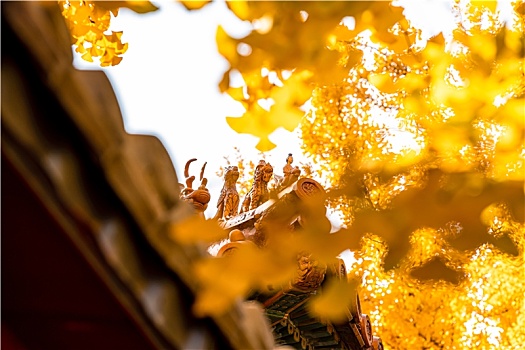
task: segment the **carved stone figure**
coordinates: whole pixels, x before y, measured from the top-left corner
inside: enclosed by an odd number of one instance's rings
[[[283,173],[284,175],[282,179],[279,184],[279,189],[283,189],[289,186],[298,180],[299,176],[300,176],[301,170],[296,166],[292,166],[293,160],[293,156],[290,152],[286,159],[286,164],[283,168]]]
[[[290,175],[293,169],[293,166],[291,165],[293,162],[293,157],[292,153],[289,153],[286,159],[286,164],[283,168],[283,172],[285,179],[286,177],[286,176]]]
[[[237,191],[236,184],[239,177],[239,171],[237,166],[228,166],[225,170],[224,179],[225,181],[218,200],[217,205],[217,212],[214,219],[222,219],[226,220],[238,214],[239,206],[239,195]]]
[[[298,269],[297,274],[295,278],[291,283],[291,285],[294,289],[306,291],[316,290],[321,284],[325,277],[326,272],[327,268],[323,264],[319,264],[316,260],[311,257],[312,254],[302,253],[298,255]]]
[[[211,198],[208,189],[206,188],[207,180],[204,176],[204,171],[207,163],[205,162],[201,170],[200,174],[200,178],[201,184],[196,190],[192,188],[193,181],[195,180],[195,176],[189,176],[189,167],[191,163],[198,159],[194,158],[188,161],[185,166],[184,174],[186,178],[186,188],[181,184],[178,185],[182,188],[180,194],[180,198],[184,201],[192,204],[195,209],[200,216],[204,217],[204,212],[206,209]]]
[[[255,169],[254,178],[253,182],[252,187],[244,199],[242,204],[241,213],[254,209],[269,199],[268,183],[273,175],[273,168],[270,164],[265,162],[264,160],[260,160],[258,164]]]

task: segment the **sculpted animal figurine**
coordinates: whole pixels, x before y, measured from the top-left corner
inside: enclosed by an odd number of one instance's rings
[[[229,166],[225,168],[224,180],[225,181],[218,200],[217,205],[217,212],[214,219],[220,219],[226,220],[238,214],[239,204],[239,195],[237,191],[236,184],[239,177],[239,171],[237,166]]]
[[[195,209],[200,216],[204,217],[204,212],[206,209],[211,198],[208,189],[206,188],[207,180],[204,176],[204,171],[207,163],[205,162],[201,170],[200,174],[200,178],[201,184],[196,190],[192,188],[193,181],[195,180],[195,176],[189,176],[189,167],[191,163],[198,159],[194,158],[188,161],[185,166],[184,174],[186,178],[186,188],[181,184],[179,184],[182,189],[179,196],[182,200],[191,204],[192,204]]]
[[[264,160],[260,160],[258,165],[256,166],[254,175],[254,179],[252,187],[244,199],[242,204],[241,213],[251,210],[257,207],[269,199],[268,183],[273,175],[273,168],[270,164],[265,162]]]

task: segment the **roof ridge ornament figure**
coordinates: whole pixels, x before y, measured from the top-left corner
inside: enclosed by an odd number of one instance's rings
[[[204,217],[204,212],[206,209],[211,198],[208,190],[206,187],[207,183],[207,179],[204,177],[204,173],[207,162],[205,162],[201,169],[200,175],[200,179],[201,183],[197,189],[192,189],[193,181],[195,180],[195,176],[189,176],[189,167],[191,163],[197,160],[196,158],[191,158],[193,159],[188,160],[185,166],[184,175],[186,178],[186,188],[181,184],[178,185],[181,187],[180,197],[183,201],[187,202],[193,205],[199,216]]]
[[[255,168],[253,184],[250,190],[245,197],[242,203],[241,213],[254,209],[269,199],[269,195],[268,184],[273,174],[273,168],[270,163],[268,163],[261,159]]]
[[[294,183],[298,180],[301,173],[301,170],[296,166],[292,166],[293,161],[293,157],[292,153],[289,153],[286,159],[286,164],[283,168],[283,176],[278,186],[279,190],[281,190],[289,186]]]
[[[238,214],[239,206],[239,195],[236,186],[239,176],[239,171],[237,166],[228,166],[225,168],[224,179],[224,184],[217,202],[217,212],[214,219],[222,220],[226,220]]]

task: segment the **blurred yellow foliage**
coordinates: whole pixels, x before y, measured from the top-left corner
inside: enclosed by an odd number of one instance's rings
[[[183,4],[188,10],[196,10],[200,9],[211,2],[211,0],[191,0],[187,1],[179,0],[179,2]]]
[[[228,255],[219,259],[203,259],[194,266],[195,275],[201,283],[202,291],[198,293],[194,309],[199,316],[206,316],[212,314],[220,314],[227,310],[234,302],[254,291],[264,291],[273,286],[283,285],[293,278],[295,271],[295,257],[287,254],[276,254],[271,250],[262,250],[250,242],[248,242],[236,250],[235,254]]]
[[[348,281],[333,279],[326,283],[323,289],[323,293],[314,297],[309,304],[310,312],[318,316],[336,323],[341,323],[347,320],[347,310],[355,304],[355,292],[356,286]]]
[[[320,169],[319,176],[330,182],[329,203],[342,215],[348,227],[328,236],[307,232],[287,243],[281,239],[272,252],[286,251],[291,255],[302,249],[325,260],[347,248],[353,249],[356,259],[350,267],[350,276],[360,279],[363,309],[370,314],[375,329],[388,349],[453,348],[519,348],[525,341],[525,290],[521,281],[525,276],[524,180],[524,127],[523,16],[507,27],[498,22],[493,4],[476,3],[456,6],[466,17],[449,38],[439,35],[422,45],[420,32],[405,19],[397,17],[386,25],[373,20],[391,13],[387,2],[373,6],[375,12],[363,5],[351,15],[356,20],[354,29],[339,25],[328,34],[322,47],[340,53],[336,63],[348,69],[348,77],[338,80],[321,70],[308,67],[309,49],[296,46],[316,45],[316,40],[299,43],[292,39],[288,49],[303,53],[282,63],[283,47],[276,48],[279,42],[265,45],[262,38],[273,30],[271,26],[255,36],[256,40],[230,39],[224,31],[218,33],[218,48],[245,80],[246,87],[229,87],[228,71],[220,88],[243,103],[247,111],[237,124],[228,121],[235,130],[254,134],[264,140],[275,128],[298,120],[293,112],[279,111],[280,119],[274,117],[271,110],[253,114],[254,105],[286,86],[282,71],[293,71],[289,78],[306,71],[313,73],[296,81],[312,91],[312,108],[301,122],[303,147]],[[312,312],[322,317],[336,319],[344,314],[346,301],[345,283],[333,283],[309,306]],[[252,9],[250,3],[230,3],[241,18],[255,22],[273,23],[281,20],[279,11]],[[239,55],[239,44],[249,44],[251,54]],[[272,40],[285,40],[289,34],[273,32]],[[324,59],[317,66],[326,68],[334,62]],[[295,20],[296,31],[302,30],[301,20]],[[272,83],[268,77],[270,70],[278,79]],[[489,19],[483,27],[478,23],[482,17]],[[274,230],[284,238],[288,233]],[[515,13],[522,16],[514,4]],[[344,57],[353,52],[353,58]]]
[[[329,183],[328,204],[342,216],[346,227],[337,233],[322,235],[310,230],[299,236],[278,228],[272,228],[266,249],[261,251],[248,244],[226,259],[204,259],[193,268],[203,290],[198,295],[194,310],[200,315],[223,312],[236,300],[256,290],[265,290],[287,283],[297,268],[297,255],[307,250],[323,264],[346,248],[353,249],[355,260],[349,264],[350,276],[359,281],[362,304],[387,349],[520,349],[525,343],[525,196],[525,83],[524,62],[525,2],[510,1],[510,13],[503,19],[498,1],[456,1],[451,4],[455,29],[424,40],[421,29],[403,16],[403,9],[385,1],[356,2],[352,1],[314,2],[228,1],[227,6],[238,18],[250,22],[254,30],[244,38],[233,38],[220,26],[216,34],[218,49],[230,65],[218,87],[245,107],[244,116],[226,118],[233,130],[258,136],[260,151],[274,148],[268,136],[280,127],[291,130],[300,124],[304,151],[320,169],[318,175]],[[125,49],[119,34],[105,35],[111,17],[108,8],[87,3],[62,2],[78,51],[87,57],[101,57],[104,64],[115,64]],[[311,304],[311,310],[326,318],[342,315],[350,286],[336,282]],[[186,243],[218,240],[225,234],[203,222],[189,223],[173,230],[173,238]],[[254,165],[237,158],[241,175],[251,180]],[[202,7],[208,2],[182,2],[189,9]],[[243,86],[232,84],[234,74],[242,76]],[[303,115],[308,99],[312,107]]]
[[[211,220],[206,220],[198,216],[193,216],[181,222],[179,222],[171,228],[171,237],[175,240],[182,244],[203,243],[213,243],[228,237],[224,230],[220,228],[216,222]]]
[[[387,348],[400,349],[445,348],[519,348],[525,341],[525,320],[521,315],[525,307],[524,286],[519,281],[525,274],[524,180],[525,176],[525,99],[523,14],[518,11],[519,2],[514,3],[514,23],[506,26],[498,19],[494,2],[456,3],[456,9],[466,16],[449,37],[438,35],[422,46],[414,41],[421,34],[407,22],[400,21],[392,34],[406,37],[406,47],[387,35],[364,36],[360,46],[373,61],[364,60],[350,71],[349,77],[337,84],[316,87],[313,92],[312,107],[301,124],[304,149],[321,168],[319,176],[331,179],[331,205],[342,213],[356,260],[351,267],[351,274],[362,279],[363,308],[368,311]]]
[[[357,16],[364,19],[365,26],[376,25],[380,28],[401,18],[401,12],[385,2],[270,2],[236,1],[227,3],[230,9],[241,19],[250,21],[255,29],[244,38],[236,39],[229,36],[223,29],[219,27],[216,38],[219,51],[230,63],[230,68],[225,73],[220,88],[245,106],[246,111],[241,118],[228,118],[229,125],[235,130],[242,133],[249,133],[262,139],[256,147],[263,152],[275,147],[267,137],[280,127],[291,130],[298,126],[301,117],[304,113],[301,108],[307,100],[316,84],[332,84],[345,78],[350,68],[360,60],[362,52],[344,43],[352,41],[357,33],[364,28],[360,20],[358,27],[350,29],[341,22],[344,17]],[[248,88],[243,95],[239,95],[236,87],[230,86],[230,76],[232,72],[239,72]],[[269,99],[270,105],[266,110],[260,106],[260,99]],[[270,74],[275,78],[270,81]]]

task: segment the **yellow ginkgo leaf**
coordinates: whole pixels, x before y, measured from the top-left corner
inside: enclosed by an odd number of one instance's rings
[[[109,65],[113,66],[117,65],[122,61],[122,57],[118,56],[114,56],[111,61],[111,64]]]
[[[400,78],[394,83],[394,85],[397,91],[402,90],[406,92],[413,93],[414,91],[421,90],[428,87],[429,81],[425,75],[411,72]]]
[[[75,51],[81,54],[84,54],[86,51],[85,46],[84,48],[83,42],[79,42],[76,47]]]
[[[258,137],[263,137],[269,135],[278,126],[274,125],[269,125],[265,118],[267,111],[262,108],[259,104],[249,106],[252,107],[244,113],[242,117],[226,117],[226,120],[229,126],[234,130],[239,133],[248,133]]]
[[[262,152],[266,152],[271,150],[275,148],[277,145],[271,141],[270,140],[268,137],[261,137],[259,141],[256,145],[256,149]]]
[[[186,9],[189,10],[197,10],[202,8],[206,5],[212,2],[210,1],[212,0],[177,0],[182,4],[183,4]]]
[[[89,62],[93,62],[93,59],[90,53],[90,51],[86,51],[82,54],[81,58]]]
[[[326,222],[324,230],[315,230],[316,226],[307,229],[305,233],[301,237],[300,242],[296,243],[299,247],[303,247],[303,250],[312,254],[312,256],[322,264],[327,264],[331,262],[342,252],[347,249],[357,247],[352,245],[350,233],[344,230],[341,230],[335,233],[329,233],[330,227],[330,223]],[[325,220],[318,220],[316,224],[319,226],[323,224]]]
[[[244,89],[243,87],[239,87],[235,88],[231,87],[228,87],[226,91],[228,95],[232,97],[233,99],[237,101],[241,101],[245,100]]]
[[[248,20],[249,18],[249,10],[248,6],[247,1],[243,0],[240,0],[236,1],[227,1],[226,3],[228,7],[239,19],[244,20]]]
[[[137,13],[142,14],[158,10],[158,8],[149,1],[129,0],[131,1],[97,1],[96,3],[97,5],[109,10],[112,10],[120,8],[127,8]]]
[[[310,301],[309,306],[309,310],[311,314],[325,320],[328,320],[334,323],[339,323],[348,320],[350,309],[355,306],[356,300],[356,285],[347,280],[334,278],[329,280],[323,287],[321,293]]]
[[[219,25],[216,32],[216,41],[219,53],[226,58],[232,67],[235,67],[238,60],[237,47],[237,42],[229,36],[223,28],[223,27]]]
[[[198,261],[194,266],[195,276],[199,282],[200,288],[194,308],[195,312],[201,316],[222,314],[236,301],[247,296],[252,290],[266,290],[270,286],[276,287],[287,284],[293,277],[297,269],[296,255],[288,250],[261,249],[251,242],[246,242],[238,247],[234,253],[220,258],[209,258]]]
[[[220,228],[214,220],[205,220],[197,216],[193,216],[179,223],[173,224],[170,231],[170,237],[182,244],[188,244],[200,242],[204,242],[208,243],[217,242],[227,237],[227,232]]]
[[[94,44],[93,44],[89,50],[90,54],[94,57],[99,57],[104,55],[105,53],[105,45],[101,42],[103,41],[98,41]]]
[[[374,73],[368,75],[368,79],[370,83],[380,90],[386,93],[392,93],[397,91],[396,87],[393,82],[392,80],[392,76],[387,72],[386,73],[382,73],[378,74]]]
[[[196,299],[192,307],[193,313],[198,317],[204,317],[208,316],[221,315],[231,308],[233,304],[238,298],[238,296],[232,297],[228,294],[224,294],[221,289],[221,291],[204,289],[197,294]]]

